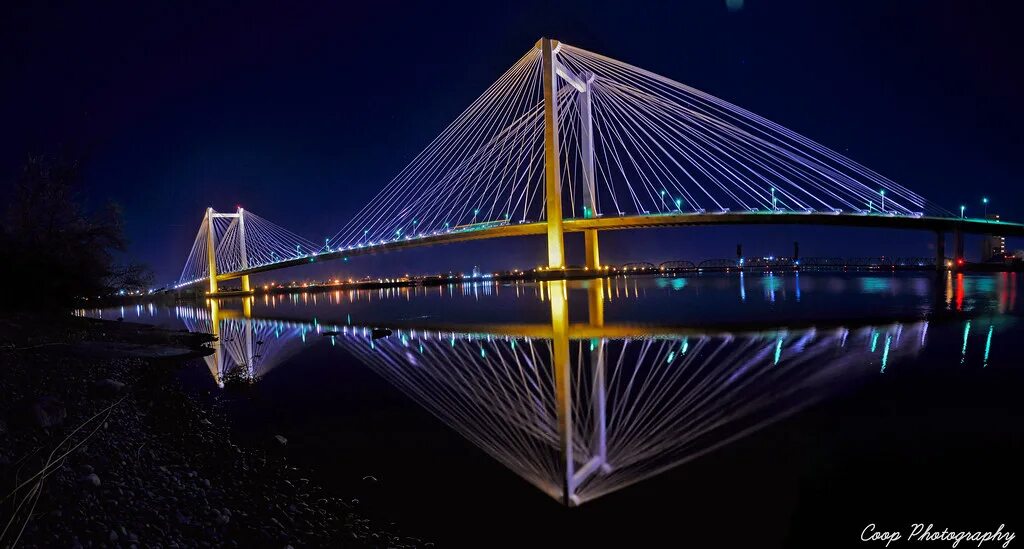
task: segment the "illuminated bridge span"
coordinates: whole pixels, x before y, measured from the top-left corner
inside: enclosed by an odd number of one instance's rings
[[[938,236],[935,265],[944,264],[944,233],[956,235],[955,257],[961,257],[963,232],[1024,236],[1024,225],[957,216],[913,191],[782,126],[708,94],[634,66],[549,39],[542,39],[479,97],[332,237],[312,242],[241,209],[228,215],[208,210],[176,287],[208,281],[211,293],[217,291],[217,282],[241,277],[243,290],[248,288],[250,274],[312,262],[427,245],[512,236],[546,235],[549,268],[565,267],[563,234],[584,232],[587,268],[600,269],[598,232],[602,230],[725,224],[800,224],[933,230]]]

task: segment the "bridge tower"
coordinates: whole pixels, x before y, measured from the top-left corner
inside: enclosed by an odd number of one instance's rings
[[[244,208],[238,207],[234,214],[218,213],[208,206],[205,218],[207,237],[207,257],[209,277],[209,295],[218,294],[218,273],[216,260],[217,238],[215,225],[213,219],[218,218],[237,218],[241,265],[242,270],[248,269],[249,265],[246,245]],[[242,291],[250,292],[251,288],[249,275],[241,275],[241,282]]]
[[[209,278],[209,294],[216,294],[218,290],[216,256],[216,233],[213,220],[216,215],[212,207],[208,207],[205,220],[207,232],[207,255]]]
[[[561,183],[560,179],[557,90],[558,84],[554,57],[557,41],[542,37],[538,45],[542,52],[544,120],[545,178],[546,215],[548,256],[548,266],[552,268],[561,268],[565,266],[563,223],[563,216],[561,204]]]
[[[584,218],[591,218],[597,215],[596,187],[593,140],[593,130],[591,114],[592,108],[592,83],[595,76],[591,73],[581,74],[585,90],[578,95],[578,103],[581,119],[581,154],[584,195]],[[600,269],[600,263],[597,229],[584,230],[586,266],[589,269]]]
[[[241,264],[243,270],[249,267],[246,248],[245,217],[243,207],[237,207],[239,239]],[[249,274],[241,276],[241,290],[244,292],[250,292],[251,290]]]
[[[558,118],[558,105],[557,100],[559,77],[578,91],[577,102],[580,112],[581,161],[584,186],[584,218],[597,216],[593,137],[591,111],[593,74],[574,74],[570,69],[558,62],[556,55],[559,48],[559,41],[543,38],[538,41],[537,46],[542,52],[544,111],[545,185],[548,255],[548,267],[561,268],[565,266],[563,218],[561,195]],[[586,264],[589,269],[597,269],[600,265],[597,229],[584,230],[586,253]]]

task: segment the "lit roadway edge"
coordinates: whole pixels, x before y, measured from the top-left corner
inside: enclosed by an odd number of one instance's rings
[[[896,216],[870,214],[764,212],[725,213],[648,214],[631,216],[564,219],[563,232],[581,232],[588,229],[611,230],[668,226],[761,224],[768,225],[814,225],[902,229],[970,233],[1017,237],[1024,237],[1024,224],[982,219],[958,218]],[[345,249],[283,261],[229,273],[218,274],[217,281],[231,280],[246,275],[311,263],[416,247],[502,237],[540,235],[546,234],[547,222],[530,222],[416,237],[358,248]]]

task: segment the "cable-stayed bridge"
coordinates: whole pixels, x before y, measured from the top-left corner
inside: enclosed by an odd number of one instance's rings
[[[692,225],[737,224],[795,224],[928,230],[937,233],[936,266],[944,265],[946,232],[954,233],[954,257],[962,257],[962,234],[975,233],[1024,236],[1024,225],[955,214],[911,190],[791,130],[713,96],[637,67],[553,40],[541,39],[458,117],[331,238],[311,241],[242,209],[226,214],[208,208],[176,288],[208,281],[210,292],[216,294],[218,282],[241,277],[242,289],[248,292],[250,274],[308,263],[422,246],[510,236],[545,235],[549,268],[565,268],[564,233],[584,232],[587,269],[601,269],[598,231]]]

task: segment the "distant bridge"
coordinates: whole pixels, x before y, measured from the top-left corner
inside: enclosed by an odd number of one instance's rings
[[[475,101],[368,204],[331,237],[314,242],[240,208],[229,214],[208,209],[175,288],[206,282],[211,293],[217,293],[218,283],[240,277],[243,291],[250,290],[249,275],[304,264],[417,247],[516,236],[545,235],[550,269],[565,269],[564,233],[584,233],[587,269],[601,270],[598,231],[705,225],[805,225],[922,230],[936,233],[935,266],[943,268],[946,232],[954,234],[954,258],[963,257],[963,233],[1024,236],[1024,224],[966,217],[962,206],[959,217],[905,187],[786,128],[708,94],[628,64],[552,40],[542,39]]]

